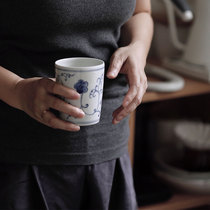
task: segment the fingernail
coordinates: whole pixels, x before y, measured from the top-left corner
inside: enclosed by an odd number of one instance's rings
[[[80,130],[80,126],[79,126],[75,124],[71,124],[69,128],[70,128],[70,131],[79,131]]]
[[[123,116],[121,115],[116,118],[117,121],[121,121],[123,118]]]
[[[113,71],[111,74],[111,76],[115,76],[116,74],[117,73]]]
[[[117,71],[115,68],[114,70],[111,70],[113,71],[109,73],[109,75],[114,77],[115,75],[116,77]]]
[[[118,122],[115,118],[113,121],[113,124],[118,124],[119,122],[119,120]]]
[[[75,95],[77,98],[80,98],[80,94],[76,92]]]
[[[85,114],[82,110],[78,110],[80,116],[81,114],[84,118]]]
[[[124,107],[128,106],[129,105],[129,101],[125,101],[127,102],[124,102]]]
[[[80,130],[80,126],[75,125],[74,128],[77,132],[78,131]]]

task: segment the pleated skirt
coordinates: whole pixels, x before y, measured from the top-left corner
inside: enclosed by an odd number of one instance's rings
[[[81,209],[94,210],[137,210],[137,204],[133,183],[132,172],[129,156],[130,155],[126,154],[117,159],[93,165],[85,165],[81,166],[73,165],[30,165],[7,163],[0,163],[0,210],[14,209],[19,210],[77,210]]]

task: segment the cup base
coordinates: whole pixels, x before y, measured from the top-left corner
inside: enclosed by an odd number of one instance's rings
[[[81,119],[79,118],[75,118],[66,114],[61,112],[59,116],[60,118],[61,119],[68,122],[81,126],[88,126],[93,125],[99,123],[100,119],[100,116],[99,116],[91,119],[90,117],[89,119],[85,117]]]
[[[73,123],[80,126],[88,126],[93,125],[99,123],[100,120],[91,121],[87,121],[81,122],[83,121],[77,121],[69,119],[64,119],[63,117],[63,120]]]
[[[100,122],[98,121],[94,121],[96,122],[86,123],[74,123],[80,126],[89,126],[94,125]]]

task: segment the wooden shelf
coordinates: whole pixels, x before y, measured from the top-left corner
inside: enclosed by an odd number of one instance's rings
[[[140,207],[139,210],[174,210],[189,209],[193,208],[202,209],[210,209],[210,195],[193,195],[179,194],[175,194],[171,199],[165,202],[159,203],[157,204]],[[146,93],[143,98],[142,104],[143,103],[145,103],[161,101],[166,100],[186,97],[199,95],[206,94],[210,93],[210,84],[200,81],[185,77],[184,76],[185,81],[185,85],[183,89],[179,91],[170,93],[147,92]],[[129,141],[129,149],[131,157],[132,163],[133,161],[133,152],[134,142],[135,120],[135,112],[133,112],[130,119],[130,123],[131,133]],[[200,207],[202,206],[209,206],[206,208]],[[150,78],[147,79],[150,81]]]
[[[164,93],[152,92],[148,92],[144,95],[143,100],[142,102],[145,103],[157,101],[172,99],[185,97],[189,96],[193,96],[210,93],[210,84],[200,81],[184,77],[185,81],[185,85],[183,89],[179,91],[170,93]],[[150,80],[150,78],[147,79]]]
[[[176,210],[187,209],[210,205],[210,195],[192,195],[176,194],[168,201],[153,205],[149,205],[144,207],[140,207],[139,210]],[[208,209],[210,208],[206,208],[204,209]],[[200,208],[203,209],[205,208]]]
[[[185,77],[184,76],[185,81],[185,85],[183,89],[179,91],[170,93],[147,92],[146,93],[143,98],[142,103],[146,103],[160,101],[172,99],[180,98],[205,94],[210,94],[210,84],[200,81]],[[132,164],[133,164],[133,153],[134,147],[135,127],[135,110],[130,116],[130,128],[129,147],[129,151]],[[150,78],[147,79],[150,80]]]

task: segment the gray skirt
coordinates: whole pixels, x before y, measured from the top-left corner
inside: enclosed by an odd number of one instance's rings
[[[132,170],[130,163],[129,155],[126,154],[117,159],[98,164],[82,166],[73,165],[32,165],[14,164],[0,163],[0,209],[31,210],[77,210],[81,209],[102,210],[137,210],[137,205],[133,182]]]

